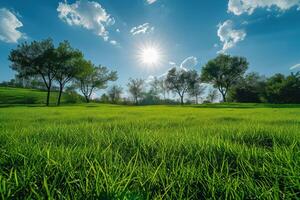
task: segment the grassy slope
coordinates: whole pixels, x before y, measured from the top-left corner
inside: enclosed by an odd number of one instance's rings
[[[5,105],[14,104],[44,104],[46,101],[46,97],[47,93],[44,91],[32,89],[16,88],[4,87],[0,87],[0,104],[7,104]],[[50,103],[55,104],[57,100],[58,92],[51,92],[50,101]],[[62,99],[62,103],[66,103],[68,96],[67,94],[63,94]]]
[[[216,198],[249,199],[271,199],[300,197],[300,108],[260,108],[250,107],[246,109],[234,108],[208,108],[164,106],[133,107],[100,105],[53,108],[38,108],[13,107],[0,109],[0,196],[5,199],[52,197],[58,199],[63,197],[73,199],[77,198],[86,199],[100,198],[113,199],[188,199]]]

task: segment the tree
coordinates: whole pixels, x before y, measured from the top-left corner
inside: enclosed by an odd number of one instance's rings
[[[284,88],[285,80],[286,79],[284,75],[282,74],[276,74],[271,77],[267,79],[266,86],[266,97],[268,101],[268,102],[273,103],[280,103],[284,101],[283,97],[281,93],[282,93],[282,89]]]
[[[214,59],[209,61],[202,69],[201,76],[201,80],[205,82],[211,83],[214,87],[218,89],[222,96],[224,102],[228,101],[227,100],[227,94],[229,90],[245,73],[248,68],[248,63],[246,59],[246,58],[227,55],[220,54],[222,55],[220,55]]]
[[[264,99],[265,90],[266,86],[266,82],[265,77],[261,76],[257,73],[250,73],[245,76],[245,77],[240,79],[232,88],[229,93],[230,95],[231,100],[237,102],[249,103],[251,102],[255,103],[259,103],[263,101]]]
[[[166,95],[168,92],[168,90],[165,79],[164,78],[160,78],[154,77],[154,79],[155,80],[151,81],[150,86],[150,90],[152,91],[148,91],[153,95],[155,95],[158,99],[159,97],[160,93],[165,101],[166,99]]]
[[[127,84],[129,91],[133,98],[136,105],[138,104],[139,98],[142,98],[143,96],[144,84],[144,80],[142,79],[134,79],[130,78],[129,81],[129,83]]]
[[[273,103],[300,103],[300,74],[299,72],[297,73],[293,73],[287,77],[282,74],[276,74],[268,79],[267,78],[266,87],[266,98],[268,102]]]
[[[209,103],[213,103],[218,97],[218,91],[216,89],[212,88],[209,90],[209,92],[207,96],[207,100]]]
[[[70,82],[73,78],[83,70],[81,65],[80,64],[80,60],[83,59],[83,54],[78,50],[73,49],[67,41],[63,41],[65,42],[60,43],[58,47],[55,52],[56,52],[55,57],[57,72],[55,76],[55,80],[58,82],[59,86],[59,93],[57,103],[58,107],[60,105],[61,97],[64,88],[66,84]]]
[[[281,91],[281,94],[284,100],[283,103],[300,103],[300,72],[296,72],[298,73],[292,73],[288,76],[286,78],[284,86]]]
[[[192,96],[195,97],[195,103],[198,104],[199,102],[199,97],[200,97],[204,94],[207,87],[204,85],[200,83],[198,83],[194,85],[192,89],[191,87],[189,90],[189,94],[192,98]]]
[[[109,81],[113,81],[117,80],[117,72],[108,70],[106,67],[102,66],[97,66],[93,65],[90,61],[82,60],[81,60],[77,63],[81,65],[83,70],[78,74],[75,77],[75,82],[84,96],[86,100],[87,103],[89,103],[91,98],[91,96],[95,90],[100,89],[104,89],[106,88]]]
[[[113,86],[109,88],[108,93],[107,91],[110,101],[113,103],[117,103],[121,98],[122,90],[123,90],[121,86],[113,85]]]
[[[54,63],[55,59],[55,51],[53,43],[51,39],[47,39],[39,42],[38,41],[34,41],[29,44],[25,42],[17,46],[18,47],[10,52],[9,59],[12,63],[10,67],[14,70],[18,72],[18,77],[23,78],[35,77],[36,76],[40,77],[43,81],[47,90],[46,106],[49,106],[50,93],[53,81],[57,73],[56,68]]]
[[[201,82],[200,78],[198,74],[195,70],[192,70],[190,73],[190,78],[188,92],[191,97],[195,97],[195,102],[197,105],[199,101],[198,98],[200,96],[205,92],[206,88],[206,86],[202,85]]]
[[[155,79],[150,82],[150,89],[149,93],[152,95],[157,97],[158,95],[159,97],[160,91],[160,80],[156,77],[153,78]]]
[[[176,93],[180,96],[180,101],[182,106],[184,103],[184,96],[186,92],[188,92],[189,89],[191,84],[192,77],[194,72],[192,71],[187,71],[183,69],[181,69],[177,70],[176,68],[172,68],[168,73],[167,75],[166,82],[168,89]]]
[[[101,95],[100,100],[101,103],[109,103],[110,98],[109,97],[108,95],[104,93],[104,94]]]
[[[159,84],[160,92],[163,96],[164,100],[166,100],[166,96],[168,93],[168,88],[166,82],[167,81],[163,78],[162,78],[160,79],[159,80]]]

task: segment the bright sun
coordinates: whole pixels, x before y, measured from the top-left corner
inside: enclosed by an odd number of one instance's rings
[[[139,45],[137,54],[137,58],[141,64],[145,65],[152,68],[160,65],[163,60],[163,55],[160,49],[159,45],[155,44],[157,43],[147,42],[149,43],[146,43]]]
[[[156,48],[152,47],[147,47],[141,50],[141,54],[140,54],[142,62],[146,64],[152,65],[157,64],[160,58],[159,52]]]

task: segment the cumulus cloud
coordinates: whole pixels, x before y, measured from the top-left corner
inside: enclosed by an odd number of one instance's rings
[[[68,4],[67,2],[60,2],[57,10],[59,14],[59,18],[66,23],[71,26],[80,26],[86,29],[94,31],[97,35],[102,37],[105,41],[109,41],[109,33],[106,28],[106,27],[114,24],[115,22],[114,18],[109,15],[106,11],[99,3],[92,1],[83,0],[79,0],[72,4]]]
[[[0,11],[0,40],[9,43],[17,43],[19,39],[26,37],[24,36],[26,35],[19,31],[17,29],[23,26],[22,22],[18,20],[18,19],[12,12],[5,8],[1,8]]]
[[[150,24],[149,23],[145,23],[143,24],[132,28],[130,32],[132,35],[143,34],[150,33],[154,31],[154,27],[150,26]]]
[[[187,58],[181,63],[180,68],[186,69],[190,69],[195,67],[198,63],[198,59],[196,57],[192,56]]]
[[[283,11],[287,10],[293,7],[297,7],[299,10],[300,6],[300,0],[229,0],[228,5],[228,12],[232,12],[236,15],[240,15],[246,13],[250,15],[258,8],[265,8],[270,9],[273,7]]]
[[[220,53],[224,53],[229,49],[233,48],[239,42],[244,40],[246,36],[246,32],[244,30],[240,29],[241,30],[235,29],[234,30],[234,25],[232,21],[230,20],[228,20],[223,23],[224,24],[219,24],[217,34],[223,44],[222,50],[218,52]]]
[[[290,70],[294,70],[295,69],[300,68],[300,63],[295,65],[291,67],[290,66]]]
[[[156,2],[158,0],[146,0],[148,4],[152,4]]]

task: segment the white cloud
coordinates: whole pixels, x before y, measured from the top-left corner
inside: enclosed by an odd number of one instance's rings
[[[152,4],[156,2],[158,0],[146,0],[148,4]]]
[[[198,63],[198,61],[196,57],[194,57],[192,56],[187,58],[181,63],[180,68],[187,69],[191,69],[195,67]]]
[[[232,21],[230,20],[228,20],[223,23],[224,24],[219,24],[217,33],[220,40],[223,44],[222,50],[217,53],[225,53],[228,49],[232,48],[239,42],[244,40],[246,36],[247,35],[245,31],[241,29],[240,30],[236,29],[234,29],[234,25]]]
[[[172,61],[169,61],[169,65],[174,66],[172,65],[176,65],[176,63]]]
[[[150,33],[154,31],[154,27],[151,27],[149,23],[145,23],[143,24],[132,28],[130,32],[132,35],[143,34]]]
[[[265,8],[269,10],[273,7],[283,11],[287,10],[293,7],[297,7],[299,10],[300,6],[300,0],[229,0],[228,5],[228,12],[232,12],[236,15],[240,15],[246,13],[250,15],[258,8]]]
[[[293,70],[297,68],[300,68],[300,63],[298,64],[297,64],[291,67],[290,70]]]
[[[17,29],[23,26],[22,22],[18,20],[18,18],[11,12],[7,9],[5,8],[1,8],[0,11],[0,40],[9,43],[17,43],[19,39],[26,37],[24,36],[26,35],[19,31]]]
[[[118,44],[117,41],[113,40],[111,40],[110,43],[114,45],[117,45]]]
[[[93,31],[98,35],[102,37],[105,41],[109,41],[109,33],[106,29],[106,27],[114,24],[115,22],[114,18],[109,15],[106,11],[99,3],[92,1],[83,0],[79,0],[72,4],[60,2],[57,10],[59,13],[59,18],[71,26],[80,26],[89,30]]]
[[[110,40],[109,43],[115,46],[120,47],[121,47],[120,43],[115,40]]]

